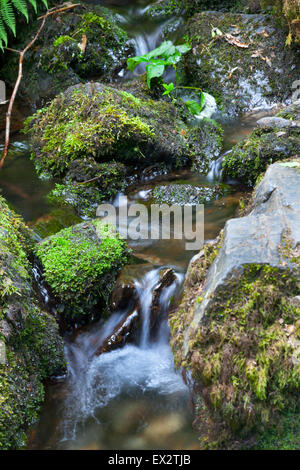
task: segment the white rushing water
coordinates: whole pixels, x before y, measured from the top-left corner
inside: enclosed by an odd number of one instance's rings
[[[170,301],[183,279],[183,274],[178,274],[175,282],[170,286],[163,289],[160,301],[160,305],[162,321],[155,341],[150,340],[150,312],[152,293],[159,281],[159,274],[161,267],[150,271],[140,280],[135,282],[141,307],[142,323],[139,344],[129,344],[119,349],[97,356],[93,355],[105,338],[110,335],[125,313],[117,313],[111,316],[103,326],[97,325],[90,333],[84,332],[74,341],[66,344],[66,352],[68,367],[67,387],[68,391],[63,407],[63,417],[61,425],[62,441],[69,441],[78,439],[90,420],[100,426],[99,410],[108,406],[112,401],[125,394],[130,396],[150,393],[170,398],[170,404],[175,396],[187,403],[188,397],[188,391],[180,374],[174,371],[173,357],[169,343],[169,330],[167,320],[167,313]]]

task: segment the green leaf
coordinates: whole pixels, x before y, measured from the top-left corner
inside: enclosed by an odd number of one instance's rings
[[[156,77],[161,77],[163,74],[166,66],[162,65],[149,64],[146,68],[147,76],[147,82],[149,89],[151,85],[151,80]]]
[[[127,66],[130,71],[133,72],[133,71],[138,64],[145,62],[149,62],[148,58],[145,56],[136,56],[138,57],[129,58],[127,61]]]
[[[185,102],[185,105],[190,113],[193,115],[199,115],[203,108],[197,101],[193,100],[190,100]]]
[[[27,5],[25,0],[11,0],[14,7],[24,15],[28,23],[28,21],[29,21]]]
[[[12,31],[15,36],[16,34],[16,27],[15,16],[13,10],[13,8],[10,2],[10,0],[1,0],[1,12],[3,20]]]
[[[167,84],[163,83],[163,87],[164,87],[166,91],[162,94],[165,95],[169,95],[174,89],[174,85],[173,83]]]
[[[182,54],[183,54],[191,50],[191,45],[187,43],[183,44],[178,46],[176,46],[176,50]]]

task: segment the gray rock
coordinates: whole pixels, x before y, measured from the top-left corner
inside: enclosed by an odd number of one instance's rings
[[[280,103],[290,99],[293,91],[290,85],[299,78],[299,59],[296,52],[285,47],[286,34],[277,27],[270,16],[255,14],[250,15],[213,12],[209,11],[196,14],[187,25],[187,35],[193,38],[192,49],[186,56],[184,66],[187,82],[195,86],[200,86],[206,91],[214,96],[218,96],[222,107],[222,113],[232,115],[258,108],[266,108],[276,103]],[[212,38],[212,27],[223,33]]]
[[[290,127],[300,126],[300,124],[297,122],[282,118],[274,116],[275,117],[266,117],[258,120],[257,122],[257,126],[263,128],[281,128],[279,129]]]
[[[287,270],[291,265],[291,261],[285,257],[280,249],[284,235],[288,235],[288,239],[291,240],[294,248],[300,243],[300,208],[299,204],[300,192],[300,173],[299,168],[288,167],[283,163],[277,163],[270,166],[261,182],[257,188],[254,195],[252,212],[246,217],[229,220],[226,224],[224,231],[224,241],[219,253],[208,273],[203,293],[203,301],[195,309],[192,322],[185,334],[184,353],[188,354],[188,342],[192,335],[204,320],[207,312],[217,298],[234,280],[238,280],[243,273],[245,265],[253,264],[258,265],[265,264]]]

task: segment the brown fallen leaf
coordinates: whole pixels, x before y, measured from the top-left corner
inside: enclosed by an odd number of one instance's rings
[[[236,46],[240,48],[249,48],[249,44],[244,43],[240,41],[240,40],[236,38],[232,35],[228,33],[227,33],[222,37],[230,44]]]
[[[86,49],[87,43],[87,37],[84,33],[84,35],[82,35],[82,38],[81,43],[78,44],[79,49],[81,50],[81,51],[83,55]]]

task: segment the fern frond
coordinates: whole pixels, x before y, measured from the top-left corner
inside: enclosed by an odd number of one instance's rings
[[[29,21],[28,12],[27,3],[26,5],[26,0],[11,0],[13,5],[15,8],[17,10],[23,14],[27,20],[27,22]]]
[[[18,12],[24,15],[28,22],[29,18],[28,8],[29,4],[33,7],[37,14],[38,4],[43,4],[48,10],[47,0],[0,0],[0,50],[4,51],[3,50],[4,46],[7,46],[8,40],[7,32],[7,28],[10,28],[14,35],[16,36],[16,20],[15,13]]]
[[[37,12],[37,4],[36,0],[29,0],[29,2],[33,7],[35,11],[36,14]]]
[[[10,1],[11,0],[1,0],[1,15],[4,21],[7,25],[12,31],[15,36],[16,34],[16,26],[15,17],[12,5]]]

